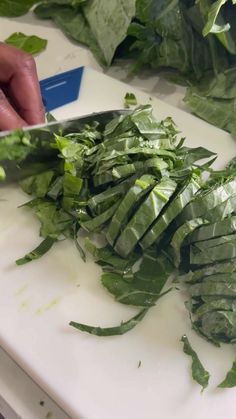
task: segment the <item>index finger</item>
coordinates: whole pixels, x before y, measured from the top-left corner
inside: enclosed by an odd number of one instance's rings
[[[28,124],[36,124],[44,122],[44,108],[41,96],[35,61],[31,55],[23,52],[14,47],[0,43],[0,82],[5,83],[20,115]]]

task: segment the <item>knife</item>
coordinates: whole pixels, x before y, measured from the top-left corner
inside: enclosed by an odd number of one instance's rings
[[[28,176],[39,173],[45,170],[48,170],[55,166],[55,150],[45,145],[49,144],[53,134],[65,135],[70,133],[82,131],[86,125],[90,125],[95,122],[99,123],[100,129],[104,129],[105,125],[113,119],[120,116],[129,114],[130,110],[110,110],[108,111],[94,113],[61,121],[53,121],[45,124],[28,127],[21,130],[4,132],[0,133],[0,143],[3,138],[17,134],[22,135],[26,133],[30,134],[31,143],[37,142],[37,144],[44,143],[44,147],[42,147],[42,152],[38,147],[35,153],[33,149],[32,153],[27,158],[19,163],[14,160],[1,160],[1,148],[0,151],[0,164],[5,170],[8,182],[13,182],[18,181]]]

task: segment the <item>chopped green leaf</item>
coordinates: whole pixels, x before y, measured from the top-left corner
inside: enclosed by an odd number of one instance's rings
[[[32,261],[33,260],[38,259],[48,252],[51,248],[55,242],[55,239],[49,238],[51,237],[47,237],[40,243],[41,244],[34,249],[34,250],[27,254],[22,258],[18,259],[16,262],[17,265],[22,265]]]
[[[79,323],[72,321],[69,324],[77,329],[81,331],[87,332],[94,335],[99,336],[112,336],[121,335],[126,333],[132,329],[142,320],[146,313],[147,313],[148,309],[143,309],[136,315],[129,320],[125,322],[123,322],[118,326],[104,328],[91,326]]]
[[[196,353],[193,349],[186,335],[183,335],[181,339],[181,343],[182,341],[184,345],[183,348],[183,352],[192,357],[192,367],[191,365],[192,376],[195,381],[202,386],[202,391],[208,386],[209,376],[210,378],[209,372],[205,370]]]
[[[135,106],[137,105],[137,101],[136,97],[134,93],[129,93],[127,92],[124,99],[124,104],[125,108],[129,108],[131,106]]]
[[[223,388],[231,388],[236,386],[236,361],[234,361],[232,366],[231,368],[228,372],[224,380],[218,386],[218,387]]]

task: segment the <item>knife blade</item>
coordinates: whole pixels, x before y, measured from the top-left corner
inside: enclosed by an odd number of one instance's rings
[[[0,141],[5,137],[17,134],[27,133],[30,134],[30,139],[32,144],[36,144],[43,143],[42,152],[39,146],[35,153],[33,149],[31,154],[25,158],[25,160],[18,162],[10,160],[2,160],[0,152],[0,166],[4,167],[8,182],[13,182],[18,181],[33,174],[37,174],[45,170],[51,169],[55,163],[55,150],[54,150],[46,145],[49,144],[53,134],[65,135],[70,133],[82,131],[86,125],[90,125],[94,122],[98,122],[101,130],[103,129],[108,122],[117,117],[130,113],[130,110],[111,110],[107,111],[99,112],[78,117],[67,119],[60,121],[54,121],[44,124],[27,127],[21,130],[4,132],[0,133]]]
[[[103,127],[111,120],[116,117],[130,113],[130,110],[111,110],[91,113],[86,115],[67,119],[59,121],[54,121],[38,125],[23,128],[22,131],[27,132],[33,135],[38,135],[41,131],[49,134],[61,132],[61,131],[65,134],[72,132],[80,131],[86,125],[96,121]],[[12,134],[14,130],[12,131],[6,131],[0,132],[0,138],[5,137]]]

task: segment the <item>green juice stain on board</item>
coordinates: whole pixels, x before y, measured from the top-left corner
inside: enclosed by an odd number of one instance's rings
[[[36,310],[35,314],[39,315],[44,314],[44,313],[52,308],[60,302],[60,298],[57,298],[53,299],[47,304],[40,307]]]

